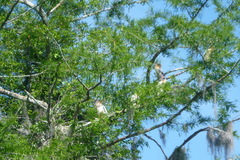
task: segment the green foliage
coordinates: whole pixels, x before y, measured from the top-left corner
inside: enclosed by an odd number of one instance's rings
[[[199,127],[215,124],[222,127],[232,120],[232,115],[239,112],[235,103],[230,101],[226,98],[226,89],[234,83],[234,78],[239,75],[239,37],[235,34],[239,23],[239,3],[234,2],[230,4],[214,0],[209,2],[201,0],[165,0],[166,8],[158,2],[144,0],[140,1],[119,0],[115,1],[103,0],[70,0],[66,1],[54,0],[47,1],[43,0],[33,1],[20,1],[15,7],[13,2],[1,1],[0,8],[0,79],[0,116],[4,115],[0,122],[0,159],[135,159],[139,159],[141,148],[147,145],[142,135],[154,129],[159,128],[174,130],[179,133],[192,131]],[[140,19],[131,18],[128,11],[140,4],[150,11]],[[216,108],[217,115],[205,116],[201,108],[209,103],[213,103]],[[161,63],[164,76],[163,81],[158,81],[154,73],[154,67],[155,63]],[[98,114],[94,102],[99,98],[108,110],[108,114]],[[204,10],[215,10],[216,18],[206,23],[203,17]],[[160,125],[146,129],[144,125],[145,121],[158,122]],[[182,152],[182,160],[189,156],[183,148],[177,148],[175,153]],[[3,89],[16,93],[14,94],[5,93]],[[136,99],[131,99],[134,94],[138,95]],[[39,104],[45,102],[46,106]]]

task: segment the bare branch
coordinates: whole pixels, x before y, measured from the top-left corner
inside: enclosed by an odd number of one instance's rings
[[[191,135],[185,140],[184,141],[179,147],[181,148],[182,147],[187,143],[198,134],[201,132],[206,131],[207,131],[209,127],[204,128],[200,129],[199,130],[195,132]]]
[[[176,71],[183,70],[187,69],[187,67],[183,67],[181,68],[177,68],[164,73],[165,75]]]
[[[90,91],[94,89],[102,83],[102,77],[100,74],[100,78],[99,82],[87,90],[87,91],[85,99],[81,100],[81,103],[88,101],[90,98]]]
[[[217,80],[217,82],[220,82],[230,75],[233,71],[240,61],[240,60],[239,58],[237,62],[235,62],[235,63],[229,72],[225,75]]]
[[[208,1],[209,0],[206,0],[200,7],[195,14],[191,19],[191,21],[195,21],[193,20],[199,15],[200,11],[204,8]]]
[[[17,0],[13,5],[10,10],[5,19],[3,23],[1,24],[0,29],[1,30],[6,23],[10,16],[16,5],[18,4],[19,0]]]
[[[60,2],[47,13],[47,15],[49,15],[59,7],[61,6],[61,5],[64,1],[65,0],[61,0]]]
[[[24,75],[10,76],[0,76],[0,78],[21,78],[32,77],[40,75],[44,73],[45,72],[41,72],[39,73],[28,75]]]
[[[41,104],[40,104],[39,100],[36,100],[30,93],[25,90],[24,90],[31,99],[35,101],[38,105],[45,109],[48,109],[46,107]]]
[[[175,77],[180,75],[186,72],[186,70],[181,72],[180,72],[170,76],[165,79],[170,79],[171,77]]]
[[[31,8],[26,11],[13,18],[12,19],[7,21],[6,23],[8,23],[12,22],[17,19],[21,17],[22,16],[23,16],[27,13],[31,11],[33,8]]]
[[[18,99],[22,101],[28,102],[33,104],[36,105],[37,105],[45,109],[47,109],[48,105],[47,103],[43,101],[37,100],[33,97],[31,96],[23,96],[19,94],[6,90],[0,87],[0,94],[2,94]]]
[[[160,144],[154,139],[146,134],[143,135],[145,136],[149,139],[156,143],[164,155],[165,159],[167,159],[167,156]]]
[[[20,0],[18,1],[28,6],[29,7],[33,8],[40,16],[44,24],[47,25],[47,17],[45,12],[40,6],[36,5],[30,1],[28,0]]]
[[[232,120],[232,122],[239,121],[240,119],[240,118],[239,118]]]

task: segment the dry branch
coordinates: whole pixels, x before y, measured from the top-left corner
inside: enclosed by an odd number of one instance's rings
[[[27,94],[30,96],[23,96],[19,94],[6,90],[0,87],[0,94],[2,94],[18,99],[22,101],[28,102],[41,107],[45,109],[47,109],[48,105],[46,102],[42,101],[36,99],[27,92]]]
[[[32,77],[40,75],[44,73],[45,72],[41,72],[39,73],[28,75],[23,75],[9,76],[0,76],[0,78],[21,78]]]
[[[156,143],[164,155],[165,159],[167,159],[166,153],[164,151],[160,144],[154,139],[146,134],[143,135],[145,136],[149,139]]]

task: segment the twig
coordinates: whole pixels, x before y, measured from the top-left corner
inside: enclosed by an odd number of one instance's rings
[[[165,157],[166,160],[167,158],[167,156],[164,151],[160,144],[154,139],[146,134],[143,135],[145,136],[149,139],[156,143],[164,155]]]

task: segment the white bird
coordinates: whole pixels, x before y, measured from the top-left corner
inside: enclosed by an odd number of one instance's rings
[[[136,93],[131,96],[131,100],[132,102],[136,101],[139,97]]]
[[[95,106],[98,112],[98,114],[102,114],[100,113],[107,114],[108,113],[106,107],[103,105],[101,100],[96,100],[95,102]]]
[[[167,82],[167,79],[165,77],[164,79],[159,81],[158,84],[159,85],[163,84]]]
[[[213,52],[215,49],[214,47],[209,47],[211,48],[207,49],[204,55],[204,60],[207,62],[209,62],[211,58],[211,56]]]

